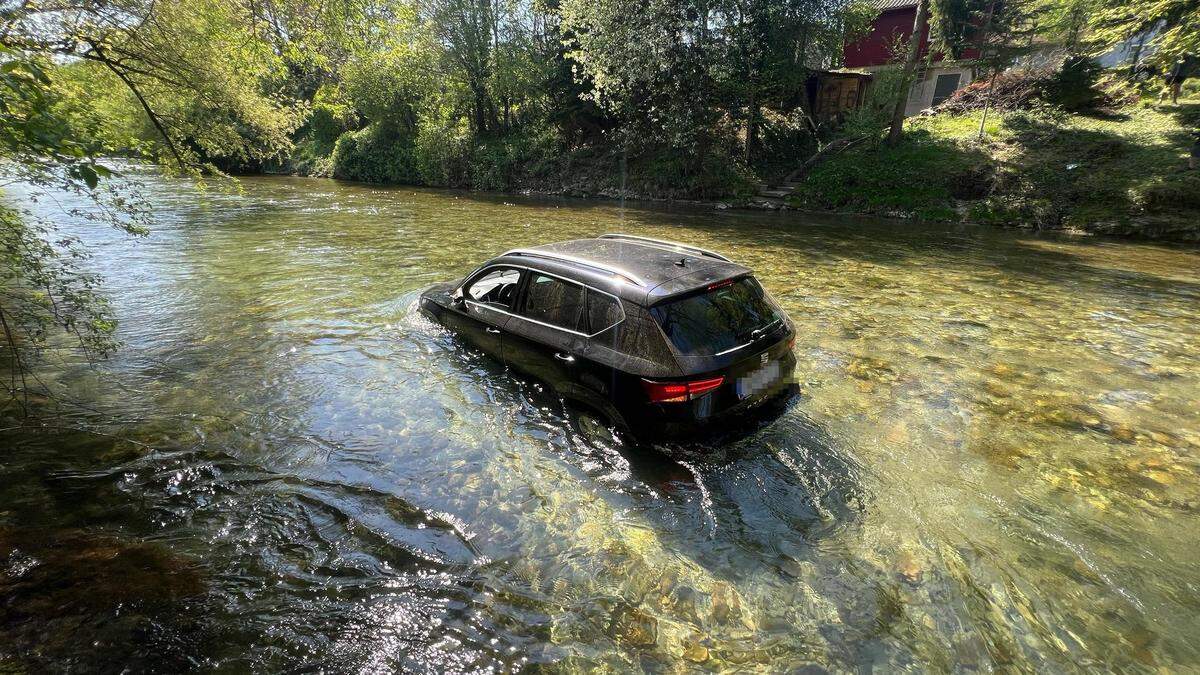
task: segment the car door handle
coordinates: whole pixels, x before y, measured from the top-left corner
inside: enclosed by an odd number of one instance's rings
[[[562,353],[557,351],[553,356],[557,359],[569,363],[574,362],[575,358],[571,355]]]
[[[501,332],[500,330],[492,327],[486,327],[486,329],[485,329],[487,333],[496,334],[500,334]]]

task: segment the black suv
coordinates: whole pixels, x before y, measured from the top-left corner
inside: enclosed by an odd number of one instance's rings
[[[581,239],[510,251],[492,259],[459,281],[435,285],[421,295],[420,311],[514,369],[545,383],[572,405],[602,419],[593,422],[641,439],[688,436],[741,418],[741,414],[792,389],[794,329],[791,322],[752,275],[751,271],[716,253],[677,243],[622,234],[608,234],[592,239]]]

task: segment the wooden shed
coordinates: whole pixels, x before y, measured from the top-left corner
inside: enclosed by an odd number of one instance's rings
[[[874,76],[868,73],[841,71],[811,71],[806,81],[805,90],[806,98],[805,107],[813,119],[818,122],[837,121],[848,111],[859,108],[864,102],[866,93]]]

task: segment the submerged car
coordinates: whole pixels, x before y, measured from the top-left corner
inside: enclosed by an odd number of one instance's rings
[[[794,329],[791,321],[746,268],[717,253],[678,243],[623,234],[605,235],[513,250],[491,259],[459,281],[435,285],[420,296],[420,311],[514,370],[545,383],[579,412],[582,432],[604,427],[638,439],[679,438],[721,429],[745,419],[748,412],[792,390]]]

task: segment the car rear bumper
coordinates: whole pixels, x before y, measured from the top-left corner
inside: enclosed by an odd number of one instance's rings
[[[673,408],[666,405],[651,406],[633,419],[626,419],[630,431],[638,440],[651,441],[669,441],[710,440],[716,438],[727,438],[755,428],[785,412],[788,403],[799,391],[799,387],[790,377],[781,380],[760,395],[715,414],[704,414],[702,405],[698,408],[688,405]]]

